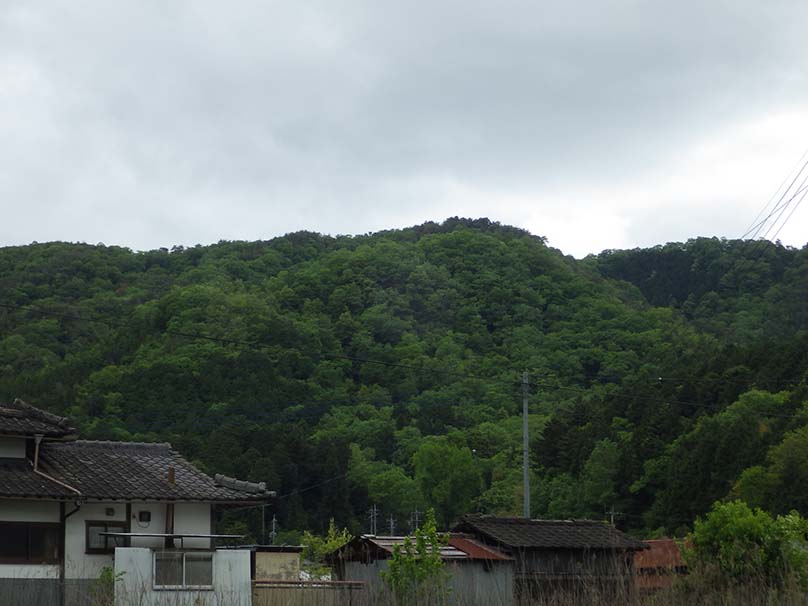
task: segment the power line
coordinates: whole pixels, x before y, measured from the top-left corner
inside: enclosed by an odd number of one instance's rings
[[[795,184],[808,166],[808,160],[802,162],[808,153],[808,149],[803,155],[798,163],[799,169],[772,209],[764,218],[758,221],[758,219],[765,211],[782,188],[782,183],[770,200],[758,214],[752,224],[741,237],[742,240],[749,236],[753,239],[757,238],[763,228],[768,225],[760,239],[767,239],[768,235],[777,225],[785,212],[794,200],[802,194],[803,199],[808,190],[808,173],[803,178],[799,185],[794,189]],[[793,214],[793,210],[779,227],[776,233],[780,231]],[[776,215],[775,219],[769,224],[769,220]],[[802,199],[801,197],[795,208],[799,206]],[[783,183],[788,180],[787,176]]]
[[[756,223],[766,210],[776,198],[778,194],[795,170],[805,161],[808,156],[808,150],[807,148],[798,161],[784,177],[782,181],[769,200],[759,212],[753,220],[746,232],[739,239],[744,239],[758,224]]]

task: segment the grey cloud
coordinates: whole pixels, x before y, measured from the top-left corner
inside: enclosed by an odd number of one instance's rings
[[[7,174],[0,181],[3,205],[14,206],[11,220],[0,226],[0,243],[57,238],[113,241],[139,248],[228,238],[269,236],[300,227],[329,232],[357,232],[437,218],[434,213],[485,214],[507,221],[491,192],[518,193],[540,206],[550,190],[606,187],[664,167],[701,136],[763,114],[805,104],[807,89],[801,66],[807,46],[799,29],[808,14],[803,2],[651,2],[629,1],[473,3],[465,2],[241,2],[226,6],[212,1],[72,2],[56,0],[48,3],[7,2],[0,11],[0,99],[0,133],[10,133],[0,152]],[[472,204],[445,194],[453,183],[492,201]],[[638,212],[626,236],[635,241],[648,219]],[[563,213],[563,207],[547,207],[547,213]],[[45,226],[35,218],[52,218]]]

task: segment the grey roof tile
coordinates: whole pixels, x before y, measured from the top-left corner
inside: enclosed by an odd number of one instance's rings
[[[11,404],[0,404],[0,435],[41,435],[49,437],[64,437],[76,434],[67,419],[34,407],[16,398]]]
[[[76,498],[76,494],[58,483],[62,482],[80,492],[80,498],[106,500],[151,500],[213,502],[265,501],[274,495],[263,483],[257,484],[220,476],[215,480],[197,469],[166,443],[147,443],[75,440],[75,431],[68,420],[31,406],[16,399],[12,404],[0,405],[0,435],[41,435],[46,438],[40,443],[39,470],[57,481],[52,481],[34,472],[29,459],[0,459],[0,497]]]
[[[166,443],[145,443],[77,440],[65,442],[43,442],[40,454],[40,466],[42,471],[78,489],[83,498],[123,500],[152,500],[222,502],[233,501],[262,501],[274,495],[268,490],[260,492],[240,490],[218,484],[211,478],[194,467]],[[169,471],[174,468],[174,483],[170,482]]]
[[[29,497],[33,496],[41,498],[61,498],[74,497],[75,493],[35,473],[29,460],[22,458],[0,458],[0,497]]]
[[[452,531],[471,533],[495,544],[514,549],[616,549],[637,550],[645,548],[643,544],[604,522],[585,520],[541,520],[521,518],[507,518],[482,515],[467,515],[454,527]]]

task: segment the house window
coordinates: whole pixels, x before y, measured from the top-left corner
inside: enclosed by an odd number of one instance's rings
[[[114,553],[115,547],[121,547],[125,546],[125,537],[106,536],[102,533],[126,532],[126,526],[124,522],[94,521],[86,521],[86,546],[85,553],[90,554],[109,554]]]
[[[154,555],[154,588],[159,589],[213,589],[213,553],[205,552],[156,551]]]
[[[55,524],[17,522],[0,522],[0,563],[7,564],[54,564],[59,562],[59,540],[60,526]]]

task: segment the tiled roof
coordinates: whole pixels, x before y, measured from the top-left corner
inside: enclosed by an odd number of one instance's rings
[[[603,522],[584,520],[540,520],[521,518],[506,518],[481,515],[469,515],[456,525],[452,531],[470,533],[490,543],[513,549],[553,549],[625,549],[634,550],[645,549],[643,544]]]
[[[64,437],[75,434],[75,429],[71,427],[68,420],[29,405],[21,400],[17,399],[10,404],[0,404],[0,435],[42,435],[48,437]]]
[[[35,496],[41,498],[54,498],[75,497],[75,493],[33,472],[31,461],[25,458],[0,458],[0,496],[7,497],[26,497]]]
[[[208,502],[261,501],[274,495],[270,492],[249,492],[218,485],[211,478],[194,467],[166,443],[144,443],[76,440],[64,442],[43,442],[41,446],[39,470],[77,489],[82,498],[110,500],[152,500]],[[20,491],[0,481],[0,494],[5,495],[7,490]],[[32,490],[27,496],[45,496]],[[174,479],[172,484],[170,476],[172,468]]]

